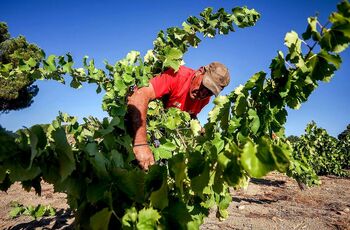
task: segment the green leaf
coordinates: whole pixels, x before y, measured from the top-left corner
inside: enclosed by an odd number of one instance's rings
[[[173,151],[177,148],[175,144],[169,141],[168,141],[164,144],[160,145],[160,149],[161,148],[168,151]]]
[[[265,175],[270,171],[272,171],[271,167],[269,165],[265,164],[262,162],[260,160],[257,156],[257,147],[252,141],[248,140],[244,146],[242,155],[241,156],[241,162],[243,167],[248,173],[251,177],[261,177]]]
[[[117,182],[116,186],[131,199],[139,203],[143,203],[145,199],[145,174],[143,171],[136,169],[128,171],[129,170],[118,168],[114,168],[112,173],[118,183]]]
[[[311,35],[314,41],[319,41],[321,39],[321,35],[320,34],[317,30],[317,18],[313,17],[309,17],[308,20],[308,24],[306,32],[303,33],[302,36],[304,40],[307,40],[311,38]]]
[[[30,128],[29,132],[31,148],[31,158],[30,163],[28,167],[29,168],[31,167],[33,160],[40,152],[40,150],[44,149],[47,143],[47,138],[45,133],[40,125],[35,125]]]
[[[316,80],[320,80],[325,81],[333,75],[336,68],[335,66],[328,63],[328,59],[332,58],[331,56],[327,56],[325,53],[321,53],[321,55],[314,56],[308,63],[310,68],[313,68],[310,70],[312,70],[310,74],[311,79],[315,81]],[[322,56],[325,56],[327,59],[326,59]]]
[[[170,67],[176,71],[174,72],[177,72],[179,68],[181,63],[181,59],[183,55],[183,54],[179,49],[175,48],[171,48],[167,47],[164,52],[165,52],[165,59],[163,63],[163,67]]]
[[[241,125],[240,123],[242,119],[240,116],[239,118],[235,116],[231,118],[229,122],[229,125],[228,130],[230,133],[234,133]]]
[[[245,113],[246,110],[248,105],[247,102],[247,101],[244,95],[242,93],[241,96],[240,94],[236,100],[235,107],[234,105],[234,110],[237,116],[240,116]]]
[[[302,43],[299,40],[298,34],[294,31],[290,31],[292,32],[288,32],[285,37],[285,45],[289,48],[293,47],[291,46],[296,46],[298,52],[299,50],[300,52],[300,46],[299,42]]]
[[[273,152],[272,143],[270,139],[267,135],[260,137],[257,142],[258,145],[257,146],[258,156],[261,161],[262,162],[267,165],[270,165],[271,169],[275,167],[275,163],[273,155]]]
[[[228,213],[227,208],[228,208],[230,203],[231,203],[232,199],[231,195],[229,193],[227,194],[223,197],[221,197],[218,207],[219,212],[221,217],[224,219],[226,219],[228,217]]]
[[[226,168],[229,162],[231,161],[230,158],[227,157],[224,152],[223,152],[219,154],[218,159],[218,163],[222,168]]]
[[[193,118],[190,122],[190,127],[192,132],[194,136],[199,136],[202,128],[198,120],[193,120]]]
[[[248,116],[249,114],[248,118],[250,119],[250,123],[249,126],[251,130],[254,133],[252,134],[256,134],[259,129],[260,125],[260,121],[259,116],[258,116],[256,111],[252,109],[249,109],[248,112]]]
[[[31,67],[35,67],[37,64],[37,62],[35,61],[36,60],[31,57],[26,61],[25,62],[26,64]]]
[[[56,215],[56,211],[53,207],[49,206],[48,209],[48,215],[51,216],[51,217]]]
[[[260,14],[254,9],[248,9],[245,7],[236,7],[232,9],[233,18],[233,22],[239,27],[242,28],[251,26],[255,25],[256,21],[260,18]]]
[[[203,171],[205,167],[206,162],[204,156],[202,156],[201,152],[197,151],[195,152],[191,152],[188,157],[189,157],[188,162],[188,170],[187,168],[189,178],[193,178],[201,174]]]
[[[52,72],[56,70],[56,64],[55,59],[56,61],[56,56],[54,55],[50,55],[47,59],[43,61],[44,67],[44,69]]]
[[[78,89],[82,87],[82,84],[75,78],[73,78],[70,84],[71,87],[75,89]]]
[[[153,50],[148,50],[145,56],[144,57],[144,62],[148,63],[153,61],[155,57],[153,53]]]
[[[176,118],[172,117],[169,116],[164,124],[166,128],[171,129],[169,130],[174,130],[178,127],[177,124],[178,123]]]
[[[118,152],[117,150],[113,149],[110,154],[111,154],[111,161],[112,167],[119,167],[123,168],[124,166],[124,159],[122,153]]]
[[[174,174],[175,182],[176,187],[180,190],[181,193],[183,193],[183,184],[186,177],[186,168],[187,168],[185,163],[183,154],[180,153],[169,159],[169,167],[172,173]]]
[[[25,208],[22,206],[17,206],[13,208],[12,208],[10,212],[9,213],[10,217],[14,218],[18,216],[22,213],[24,212]]]
[[[166,226],[170,229],[185,229],[186,224],[190,221],[193,220],[189,212],[189,210],[184,203],[180,200],[176,199],[177,200],[170,200],[169,206],[165,209],[163,213],[166,213],[166,218],[171,221],[168,221],[172,224],[170,226]]]
[[[96,213],[91,217],[90,218],[90,225],[92,229],[93,230],[108,230],[108,227],[112,211],[109,210],[109,208],[105,208],[100,211]]]
[[[97,203],[100,199],[101,200],[105,198],[105,193],[109,192],[108,191],[108,184],[105,182],[101,182],[99,183],[91,183],[87,185],[86,196],[88,201],[93,204]]]
[[[152,230],[156,229],[158,221],[161,217],[157,210],[156,210],[152,208],[144,208],[139,212],[138,216],[137,229]]]
[[[125,96],[128,90],[128,86],[126,85],[122,79],[118,78],[116,79],[114,79],[114,89],[117,94],[122,97]]]
[[[235,186],[239,184],[243,175],[242,173],[243,171],[241,167],[238,163],[238,160],[236,159],[232,159],[226,166],[226,167],[224,170],[223,175],[226,182],[231,186]]]
[[[135,229],[135,227],[137,219],[138,214],[136,208],[134,207],[127,209],[123,217],[122,218],[122,223],[123,229],[127,229],[127,230],[131,229]]]
[[[156,148],[152,149],[152,151],[154,154],[154,156],[156,160],[163,159],[170,159],[172,156],[172,152],[169,151],[165,149],[158,147],[160,148]]]
[[[165,175],[163,181],[162,186],[157,190],[151,193],[150,199],[151,203],[152,206],[156,208],[161,210],[167,207],[169,203],[168,196],[168,186],[166,178],[166,175],[164,174]]]
[[[244,86],[244,89],[247,90],[253,89],[255,87],[262,88],[262,84],[264,79],[265,79],[266,75],[266,73],[261,71],[261,72],[256,73],[248,80]]]
[[[220,116],[222,112],[223,107],[225,107],[225,105],[229,103],[229,100],[227,96],[223,96],[221,95],[217,97],[214,100],[215,107],[209,113],[209,118],[210,122],[216,122]]]
[[[282,52],[283,51],[278,51],[278,55],[272,61],[269,67],[271,70],[271,75],[272,79],[276,79],[288,76],[288,71],[285,64],[286,60],[285,62],[284,56]]]
[[[86,187],[86,182],[83,181],[79,179],[73,177],[69,177],[63,181],[62,182],[58,180],[54,181],[55,189],[55,191],[64,192],[68,194],[69,194],[71,200],[73,198],[78,199],[80,198],[82,189],[85,189]]]
[[[321,39],[319,45],[320,43],[321,48],[327,51],[338,53],[339,53],[345,50],[349,45],[349,38],[345,37],[343,33],[339,31],[333,30],[327,30],[329,31],[325,32]]]
[[[334,55],[327,52],[323,50],[318,54],[318,56],[323,58],[324,59],[328,62],[332,63],[337,69],[339,68],[342,61],[339,55],[337,54]]]
[[[57,152],[59,160],[59,166],[60,164],[59,170],[61,177],[62,181],[66,179],[76,168],[74,156],[71,147],[68,143],[65,131],[61,126],[54,131],[53,131],[51,135],[55,142],[55,151]]]
[[[46,207],[43,205],[39,204],[36,208],[35,210],[35,214],[33,215],[35,215],[35,219],[41,217],[43,217],[46,213]]]
[[[98,176],[101,178],[109,176],[106,168],[108,161],[104,156],[98,149],[98,147],[96,143],[88,143],[85,148],[85,150],[88,154],[88,158],[89,162],[93,165],[93,168]]]
[[[136,51],[132,50],[134,51],[131,51],[127,54],[126,59],[128,62],[128,64],[135,64],[140,55],[140,52]]]
[[[210,171],[209,172],[209,167],[206,163],[204,167],[204,168],[200,174],[200,175],[197,176],[191,179],[191,189],[197,194],[201,194],[203,193],[203,189],[207,186],[208,186],[210,177],[209,175]]]
[[[292,32],[287,33],[285,37],[285,45],[289,48],[289,52],[286,58],[287,61],[291,61],[293,63],[298,63],[299,59],[302,59],[301,52],[301,41],[298,36],[298,34],[294,31],[290,31]]]
[[[66,54],[67,58],[67,62],[65,62],[62,66],[63,71],[67,73],[70,73],[72,69],[73,63],[74,65],[73,59],[71,55],[72,54],[67,53],[69,54]]]
[[[15,162],[11,162],[8,166],[8,170],[10,171],[9,177],[11,181],[23,181],[32,180],[38,176],[41,172],[41,171],[40,167],[37,166],[29,168],[28,169],[23,167],[19,164],[15,164]]]
[[[216,148],[217,153],[220,153],[223,149],[225,145],[224,139],[223,141],[221,138],[221,136],[218,132],[217,134],[216,132],[215,137],[212,141],[212,143]]]
[[[184,30],[188,33],[194,33],[193,30],[192,26],[191,26],[185,22],[183,22],[182,25]]]
[[[290,162],[290,160],[291,150],[287,144],[282,144],[282,143],[279,145],[273,145],[273,156],[275,161],[276,169],[281,172],[286,172],[287,168],[288,169]]]
[[[152,165],[149,170],[150,171],[146,174],[145,181],[145,192],[148,193],[158,190],[162,187],[163,182],[166,181],[166,174],[167,172],[165,167],[164,166],[156,165]]]

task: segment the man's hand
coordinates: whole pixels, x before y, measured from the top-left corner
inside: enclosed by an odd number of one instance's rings
[[[154,158],[151,150],[148,145],[143,145],[143,143],[147,143],[146,123],[146,119],[148,106],[149,101],[155,99],[155,93],[152,84],[149,84],[149,86],[138,89],[128,98],[128,119],[130,123],[131,132],[130,132],[133,139],[133,143],[134,145],[133,150],[135,157],[138,162],[140,167],[144,170],[148,170],[150,165],[154,164]],[[142,145],[136,145],[140,143]]]
[[[144,145],[142,146],[137,146],[133,147],[133,151],[135,155],[136,160],[137,160],[140,167],[144,170],[148,170],[149,166],[153,165],[155,163],[153,155],[151,150],[149,146],[148,145]]]
[[[206,131],[204,127],[201,127],[200,134],[202,136],[204,136]]]

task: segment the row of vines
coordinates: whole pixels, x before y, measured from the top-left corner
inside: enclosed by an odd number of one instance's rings
[[[350,175],[348,171],[350,168],[350,133],[344,131],[343,134],[336,138],[328,134],[326,130],[317,126],[315,122],[311,122],[305,129],[305,133],[299,137],[288,137],[288,140],[291,141],[293,149],[293,161],[288,172],[290,175],[306,185],[311,186],[321,184],[318,175],[325,175],[348,176]]]
[[[149,79],[167,68],[178,69],[184,55],[190,47],[198,47],[203,38],[225,35],[235,31],[234,26],[241,28],[254,26],[261,16],[255,10],[244,7],[237,7],[228,12],[223,9],[214,12],[212,8],[207,8],[197,17],[191,16],[179,27],[173,27],[159,33],[154,43],[154,48],[142,58],[139,52],[133,51],[124,59],[112,64],[106,62],[104,70],[96,68],[93,59],[83,58],[83,67],[75,69],[72,55],[45,57],[44,51],[40,62],[32,58],[22,59],[18,65],[0,63],[0,77],[10,79],[23,72],[35,80],[50,79],[65,83],[65,76],[71,76],[70,87],[81,88],[83,83],[96,84],[96,93],[104,93],[102,107],[110,116],[101,120],[92,117],[84,118],[84,123],[79,123],[77,118],[61,112],[49,126],[36,125],[14,133],[0,129],[0,188],[5,190],[18,180],[27,190],[33,187],[40,194],[42,180],[52,184],[56,192],[67,193],[68,204],[75,213],[75,228],[88,229],[198,229],[211,208],[216,205],[219,219],[229,216],[226,210],[232,200],[230,189],[245,186],[251,177],[261,177],[274,170],[286,172],[294,161],[291,144],[285,140],[284,129],[287,117],[287,107],[297,110],[317,87],[319,81],[329,81],[341,63],[340,53],[346,49],[350,42],[350,3],[344,0],[337,7],[337,11],[331,14],[324,27],[315,16],[308,18],[307,30],[300,37],[294,30],[285,35],[286,55],[280,50],[270,64],[270,74],[261,71],[253,75],[248,81],[225,96],[219,96],[214,100],[215,106],[208,116],[204,135],[200,135],[200,126],[198,121],[190,119],[189,114],[175,109],[164,110],[161,103],[157,101],[150,103],[148,113],[148,127],[149,141],[158,162],[146,172],[141,170],[135,165],[130,136],[125,123],[127,108],[126,99],[131,88],[135,85],[141,87],[148,84]],[[156,145],[153,138],[160,140]]]

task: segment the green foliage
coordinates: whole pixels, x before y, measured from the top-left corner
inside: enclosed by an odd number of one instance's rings
[[[0,22],[0,83],[1,87],[0,92],[0,112],[7,112],[11,110],[16,110],[28,107],[33,102],[33,98],[38,94],[38,87],[33,84],[35,80],[31,73],[25,72],[32,66],[38,66],[43,57],[41,49],[35,45],[27,42],[25,37],[21,36],[14,38],[10,38],[10,36],[6,23]]]
[[[290,136],[289,137],[288,135],[287,140],[292,143],[298,142],[300,138],[298,136],[292,135]]]
[[[14,202],[11,206],[11,210],[9,214],[12,218],[15,218],[21,215],[25,215],[30,216],[34,219],[40,218],[44,216],[55,216],[56,212],[54,208],[53,208],[49,205],[45,206],[40,204],[36,206],[28,205],[30,206],[25,206],[16,202]]]
[[[317,175],[329,175],[346,176],[350,175],[343,169],[349,168],[350,158],[349,150],[350,140],[349,135],[343,139],[339,140],[329,135],[326,130],[318,127],[314,121],[307,125],[305,131],[306,133],[299,138],[298,141],[292,143],[293,147],[293,153],[294,163],[290,170],[291,175],[309,186],[320,183]]]
[[[343,136],[343,138],[339,140],[339,147],[341,150],[343,154],[344,158],[343,168],[348,169],[350,169],[350,133],[346,133],[348,134],[345,136]]]
[[[76,228],[111,229],[119,228],[132,229],[138,228],[147,229],[163,228],[186,229],[198,229],[214,204],[218,207],[217,217],[227,218],[227,208],[231,200],[229,187],[240,187],[246,184],[249,177],[262,177],[274,169],[285,173],[293,162],[291,145],[283,139],[287,114],[286,107],[297,108],[305,102],[320,80],[328,81],[341,62],[340,55],[332,53],[336,43],[319,48],[319,53],[313,53],[314,48],[328,31],[335,31],[334,26],[338,21],[333,17],[331,29],[322,28],[322,34],[314,27],[311,33],[319,33],[321,37],[311,36],[315,45],[307,45],[308,53],[303,54],[300,45],[305,44],[294,31],[286,34],[285,43],[289,51],[285,58],[280,50],[276,58],[272,60],[270,77],[260,71],[250,78],[245,85],[240,86],[228,95],[217,97],[214,101],[215,105],[209,116],[204,135],[199,135],[200,125],[191,119],[189,114],[175,109],[164,110],[160,102],[150,102],[147,119],[149,141],[157,162],[146,173],[133,164],[134,157],[125,119],[127,109],[126,100],[135,85],[139,87],[147,85],[150,77],[169,67],[177,70],[182,62],[183,55],[191,47],[197,47],[200,42],[197,33],[209,38],[234,31],[233,24],[241,28],[254,25],[260,16],[256,11],[245,8],[233,8],[231,14],[220,8],[215,14],[211,8],[207,8],[200,14],[201,18],[189,17],[182,28],[173,27],[160,32],[154,43],[154,48],[141,58],[140,53],[133,51],[124,59],[112,65],[106,62],[105,69],[96,69],[93,59],[83,58],[83,68],[74,68],[73,57],[69,54],[62,56],[49,55],[39,67],[30,62],[23,62],[15,70],[28,72],[38,79],[52,79],[64,83],[63,75],[68,74],[72,77],[70,87],[80,88],[83,82],[97,84],[97,93],[104,91],[102,107],[111,116],[100,121],[93,117],[85,118],[83,123],[78,123],[75,117],[62,113],[45,129],[41,126],[34,126],[25,131],[21,130],[16,134],[0,132],[11,144],[4,145],[0,157],[1,189],[5,190],[16,181],[20,181],[27,187],[34,186],[40,194],[40,178],[54,185],[55,191],[66,192],[70,206],[75,212]],[[341,45],[349,44],[350,40],[341,31],[336,35],[347,41]],[[348,6],[342,3],[340,13]],[[314,23],[310,18],[309,23]]]
[[[0,43],[2,43],[4,41],[9,39],[10,37],[10,33],[9,35],[7,24],[2,22],[0,24]]]
[[[350,124],[348,124],[346,128],[343,132],[338,135],[338,139],[340,140],[344,140],[345,139],[349,136],[350,136]]]

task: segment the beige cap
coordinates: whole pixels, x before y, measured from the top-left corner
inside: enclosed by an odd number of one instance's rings
[[[228,70],[226,66],[218,62],[213,62],[208,65],[203,67],[205,71],[202,83],[205,87],[212,91],[215,96],[219,96],[218,95],[223,89],[225,87],[229,84],[230,80],[230,76]]]

